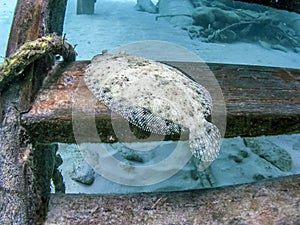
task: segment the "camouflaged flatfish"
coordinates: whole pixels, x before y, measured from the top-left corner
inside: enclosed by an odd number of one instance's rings
[[[124,54],[118,54],[114,55],[107,53],[93,57],[91,64],[87,68],[85,73],[84,80],[90,91],[112,111],[121,115],[129,121],[144,130],[160,134],[171,134],[178,133],[184,129],[189,129],[189,143],[190,149],[193,155],[202,160],[200,167],[205,168],[217,157],[220,148],[221,140],[221,135],[217,127],[206,120],[207,116],[211,114],[212,101],[209,93],[204,87],[190,79],[181,72],[171,67],[164,64],[139,57]]]

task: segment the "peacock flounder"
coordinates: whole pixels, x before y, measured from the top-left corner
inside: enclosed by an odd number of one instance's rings
[[[205,169],[217,156],[220,148],[222,137],[217,127],[205,119],[211,114],[212,101],[209,93],[204,87],[190,79],[181,72],[164,64],[139,57],[128,55],[124,53],[114,55],[112,54],[105,53],[94,57],[91,63],[86,70],[84,80],[90,91],[112,111],[121,115],[129,121],[144,130],[164,135],[178,133],[184,129],[189,129],[189,143],[190,149],[193,155],[201,160],[199,168]]]

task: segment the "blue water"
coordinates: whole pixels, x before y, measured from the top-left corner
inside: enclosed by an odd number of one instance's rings
[[[13,17],[14,11],[15,6],[17,1],[15,0],[1,0],[0,3],[0,28],[1,26],[0,33],[0,63],[3,62],[3,58],[5,55],[7,42],[9,35],[11,25]]]

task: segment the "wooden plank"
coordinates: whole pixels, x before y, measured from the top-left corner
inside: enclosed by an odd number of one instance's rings
[[[61,36],[63,27],[66,5],[68,0],[37,0],[33,1],[31,0],[27,1],[19,0],[16,6],[14,17],[7,46],[6,56],[8,57],[13,53],[23,44],[27,41],[35,40],[43,34],[55,33]]]
[[[182,192],[162,193],[137,194],[116,196],[108,195],[52,195],[49,204],[49,210],[45,224],[47,225],[54,224],[119,224],[127,225],[132,224],[300,224],[299,214],[300,210],[300,175],[282,178],[276,180],[253,184],[221,188]]]
[[[0,224],[42,224],[46,211],[46,207],[50,192],[50,181],[53,169],[56,149],[49,146],[39,148],[35,143],[31,143],[25,131],[21,126],[20,121],[20,113],[29,110],[35,94],[41,85],[43,79],[53,64],[53,57],[49,56],[30,65],[25,69],[22,75],[23,79],[14,81],[0,93],[0,101],[2,102],[1,115],[3,112],[3,122],[1,119],[0,134],[0,209]],[[27,41],[34,40],[50,32],[62,33],[63,16],[61,4],[67,1],[47,0],[18,0],[8,43],[7,56],[11,55],[23,44]]]
[[[227,118],[226,137],[239,136],[250,136],[283,134],[296,133],[300,132],[300,70],[294,69],[278,68],[255,66],[220,64],[207,64],[217,79],[222,89],[226,104],[227,110]],[[56,79],[48,82],[42,92],[38,95],[32,108],[29,112],[22,115],[22,124],[26,128],[33,139],[39,142],[53,142],[57,141],[69,143],[74,143],[75,141],[72,130],[72,96],[75,92],[76,88],[83,76],[85,67],[91,62],[83,61],[81,62],[76,62],[66,67],[60,67],[52,77],[56,77]],[[102,141],[109,142],[112,140],[117,140],[111,125],[110,111],[103,104],[99,102],[96,107],[96,112],[95,116],[99,134]],[[178,62],[167,62],[183,71],[191,77],[197,78],[198,72],[204,65],[200,63]],[[76,99],[79,103],[80,107],[90,108],[88,100],[91,96],[86,87],[82,86],[80,91],[83,95],[82,99]],[[114,115],[113,120],[117,120],[121,118]],[[213,87],[209,87],[210,91],[213,91]],[[171,139],[176,139],[176,137],[167,137]],[[205,77],[200,78],[205,81]]]

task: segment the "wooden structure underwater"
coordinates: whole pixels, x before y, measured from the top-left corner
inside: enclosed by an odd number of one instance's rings
[[[61,179],[57,171],[56,155],[57,146],[56,142],[75,143],[72,127],[72,97],[85,68],[91,61],[75,61],[72,56],[63,62],[55,63],[55,52],[66,56],[60,47],[57,52],[56,46],[64,46],[65,39],[57,37],[58,43],[42,57],[27,64],[22,64],[22,71],[16,79],[11,79],[2,87],[0,82],[3,114],[0,136],[0,208],[0,224],[151,224],[202,224],[206,223],[231,224],[250,224],[254,221],[260,224],[300,224],[300,176],[298,175],[251,184],[223,188],[170,193],[135,194],[126,196],[98,195],[76,195],[50,194],[50,182]],[[208,65],[215,75],[222,89],[227,109],[227,122],[226,137],[270,135],[300,133],[300,70],[296,69],[243,65],[209,63]],[[7,56],[12,55],[23,44],[54,33],[61,36],[67,0],[60,1],[50,0],[37,1],[31,0],[19,0],[17,5],[8,43]],[[102,104],[98,104],[96,111],[96,122],[100,130],[102,141],[107,142],[117,139],[110,124],[110,111]],[[197,68],[201,69],[201,64],[189,62],[166,62],[192,76],[197,76]],[[11,71],[7,76],[14,76],[15,72]],[[71,47],[67,52],[74,52]],[[0,77],[5,77],[1,70]]]

